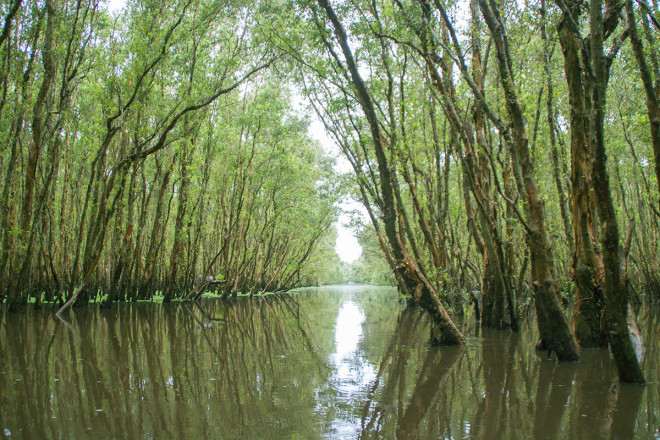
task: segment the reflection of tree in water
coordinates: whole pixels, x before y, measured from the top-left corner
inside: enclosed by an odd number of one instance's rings
[[[384,433],[396,432],[397,438],[417,438],[419,425],[432,408],[437,405],[447,381],[462,353],[463,349],[455,347],[422,349],[427,352],[422,364],[411,394],[408,383],[411,370],[417,370],[418,364],[411,361],[412,352],[420,326],[429,326],[426,315],[419,313],[419,309],[408,307],[398,317],[396,330],[380,364],[376,379],[369,394],[370,398],[365,402],[362,412],[362,430],[360,438],[380,438]]]
[[[472,336],[467,348],[415,346],[421,334],[425,334],[428,325],[424,316],[414,309],[405,309],[398,318],[396,331],[382,357],[377,376],[369,392],[369,398],[362,407],[362,431],[359,438],[465,438],[481,439],[504,438],[632,438],[644,430],[639,427],[643,417],[657,417],[657,408],[648,408],[649,415],[640,414],[640,409],[644,388],[636,386],[619,386],[613,364],[604,351],[586,352],[582,364],[558,363],[542,358],[532,349],[534,336],[500,332],[483,329]],[[646,429],[651,436],[658,427],[658,420],[650,422]]]
[[[314,418],[314,387],[327,378],[327,370],[309,338],[307,324],[301,318],[297,304],[290,296],[282,295],[191,305],[155,306],[151,304],[126,304],[114,310],[79,310],[73,317],[71,324],[81,336],[80,340],[49,316],[38,316],[36,327],[9,316],[3,326],[4,337],[0,338],[0,392],[2,399],[0,425],[25,438],[79,437],[93,433],[102,438],[207,438],[286,437],[295,432],[304,437],[316,435],[320,421]]]
[[[301,305],[286,296],[239,298],[224,302],[180,305],[126,304],[112,310],[81,309],[71,316],[71,330],[48,314],[6,315],[0,318],[0,429],[10,429],[13,438],[317,438],[322,435],[332,436],[333,414],[318,411],[320,405],[338,405],[338,393],[319,394],[333,378],[332,365],[325,365],[336,346],[333,337],[338,311],[347,298],[322,294],[301,298]],[[533,350],[534,334],[526,330],[518,334],[477,329],[464,349],[427,346],[428,318],[419,309],[399,309],[356,294],[354,302],[366,315],[358,352],[365,362],[378,367],[373,381],[352,395],[344,414],[352,421],[357,420],[361,438],[642,438],[654,438],[660,432],[659,387],[618,386],[613,362],[605,351],[583,351],[579,364],[556,364]],[[653,312],[640,315],[641,326],[647,333],[646,369],[649,380],[657,379],[660,360],[657,341],[658,314]],[[390,321],[394,313],[400,313],[396,324]]]

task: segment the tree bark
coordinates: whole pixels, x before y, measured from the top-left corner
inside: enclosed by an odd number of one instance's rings
[[[603,277],[602,258],[597,244],[598,240],[592,177],[593,163],[593,139],[590,128],[593,103],[590,91],[594,89],[594,82],[587,72],[590,68],[581,36],[576,34],[571,22],[577,11],[577,5],[565,12],[558,27],[558,32],[565,62],[564,68],[569,92],[571,139],[571,195],[574,236],[575,240],[572,267],[572,276],[575,286],[575,309],[573,317],[573,329],[580,346],[588,348],[604,347],[607,343],[604,326],[601,321],[604,299],[602,288]]]
[[[491,148],[487,141],[486,119],[481,105],[477,102],[473,107],[473,116],[476,145],[479,152],[471,151],[467,154],[472,177],[469,181],[476,197],[480,198],[479,223],[484,245],[483,259],[484,273],[483,271],[481,321],[483,326],[502,330],[510,328],[518,331],[517,317],[515,313],[516,308],[511,290],[513,286],[507,275],[506,262],[513,263],[504,257],[505,253],[497,223],[497,210],[492,185],[491,168],[487,153]],[[481,91],[484,87],[484,69],[482,61],[480,36],[481,24],[478,0],[471,0],[470,4],[472,19],[472,73],[475,84]]]
[[[603,50],[603,19],[602,4],[600,0],[592,0],[590,4],[591,38],[591,52],[593,69],[596,85],[594,91],[595,115],[593,125],[595,141],[594,181],[600,222],[603,233],[602,240],[606,298],[605,317],[611,349],[621,382],[645,383],[645,379],[637,358],[632,342],[627,320],[628,314],[628,291],[622,271],[621,256],[619,249],[619,231],[611,193],[607,171],[607,158],[605,150],[604,127],[607,77],[606,62]]]
[[[368,122],[378,166],[381,196],[382,196],[382,212],[385,234],[391,247],[396,265],[395,269],[405,284],[405,288],[431,315],[435,325],[437,342],[441,344],[464,344],[465,339],[450,317],[441,302],[435,290],[405,249],[397,229],[397,216],[394,189],[395,181],[388,163],[384,140],[371,96],[361,76],[349,45],[347,35],[334,10],[327,0],[318,0],[319,7],[323,8],[334,29],[339,45],[344,56],[352,84],[355,89],[359,102]]]
[[[32,110],[32,122],[31,126],[32,138],[28,146],[28,155],[25,170],[23,196],[21,203],[21,208],[19,232],[17,237],[16,254],[9,275],[9,282],[6,296],[8,309],[13,312],[20,307],[19,303],[23,299],[27,301],[27,297],[23,298],[22,291],[26,283],[25,276],[29,270],[32,258],[28,250],[30,240],[33,218],[37,167],[44,144],[47,139],[47,125],[50,119],[48,100],[49,96],[52,91],[56,72],[56,60],[53,53],[55,16],[57,7],[57,0],[46,0],[45,4],[46,16],[46,26],[42,50],[43,78],[35,101]]]
[[[544,51],[544,69],[546,77],[547,99],[546,98],[547,118],[552,159],[552,165],[553,176],[558,195],[561,215],[566,239],[569,244],[570,254],[574,254],[574,238],[571,220],[569,216],[568,196],[564,186],[560,163],[560,153],[557,146],[557,137],[556,128],[557,120],[555,114],[555,100],[553,83],[551,75],[550,60],[550,52],[546,30],[546,7],[545,0],[542,0],[541,15],[541,29]]]
[[[527,240],[530,251],[530,256],[536,307],[541,338],[545,347],[556,352],[559,359],[563,361],[578,361],[577,347],[562,312],[553,272],[552,252],[549,244],[545,227],[544,205],[534,175],[534,169],[531,159],[523,114],[515,89],[508,42],[504,24],[494,1],[479,0],[481,10],[495,43],[501,84],[504,91],[506,108],[511,122],[511,137],[509,141],[513,157],[521,172],[527,204],[528,219],[530,223],[527,227]]]

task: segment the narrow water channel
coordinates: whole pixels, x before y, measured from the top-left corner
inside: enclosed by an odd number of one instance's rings
[[[468,316],[462,327],[469,340],[467,348],[428,347],[429,323],[423,311],[399,304],[395,289],[354,286],[337,286],[304,290],[292,295],[240,298],[225,302],[206,300],[199,305],[123,304],[112,310],[77,309],[66,325],[47,312],[3,316],[0,325],[0,438],[25,439],[158,439],[162,438],[197,439],[423,439],[430,438],[647,439],[660,438],[659,366],[657,310],[645,310],[640,318],[647,345],[645,375],[652,382],[646,387],[618,385],[613,364],[606,351],[583,351],[579,364],[559,364],[532,350],[536,337],[531,319],[520,334],[483,330]]]
[[[369,385],[376,379],[377,373],[374,365],[370,363],[361,347],[364,335],[362,329],[365,318],[362,309],[351,300],[347,299],[341,305],[337,316],[335,328],[335,351],[329,356],[329,363],[333,371],[327,384],[334,390],[327,402],[321,402],[319,409],[321,413],[326,412],[329,407],[337,410],[333,415],[330,430],[324,434],[332,438],[355,438],[361,433],[360,416],[354,409],[360,406],[367,396]]]

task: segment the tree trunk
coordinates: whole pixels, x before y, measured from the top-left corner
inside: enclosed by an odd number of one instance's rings
[[[318,0],[318,4],[323,8],[334,29],[339,45],[344,56],[352,84],[355,89],[360,105],[367,119],[378,164],[380,187],[383,205],[382,212],[385,234],[392,249],[393,256],[397,266],[395,269],[405,284],[404,288],[431,314],[436,330],[436,342],[442,344],[463,344],[465,339],[448,314],[441,302],[435,290],[422,273],[418,266],[410,257],[404,247],[397,228],[397,216],[394,189],[395,181],[390,168],[385,150],[385,144],[371,96],[361,76],[348,43],[348,37],[334,10],[327,0]]]
[[[573,281],[575,285],[575,309],[573,317],[573,329],[580,346],[588,348],[604,347],[607,343],[601,319],[604,302],[602,290],[602,266],[600,252],[597,246],[597,231],[594,216],[595,212],[592,176],[592,140],[590,136],[590,111],[592,104],[589,91],[593,89],[594,84],[586,72],[584,55],[581,38],[575,35],[568,22],[569,17],[565,15],[557,28],[565,60],[565,72],[569,90],[571,141],[571,175],[573,228],[575,241],[572,268]]]
[[[654,156],[654,167],[659,190],[660,190],[660,119],[658,99],[652,74],[647,62],[642,41],[639,35],[635,19],[633,3],[632,0],[625,1],[625,8],[632,47],[639,69],[646,96],[646,105]],[[650,50],[655,51],[655,46]]]
[[[15,311],[20,307],[19,302],[27,302],[27,298],[23,293],[26,284],[25,275],[29,270],[32,258],[28,251],[28,244],[30,240],[33,217],[37,167],[39,159],[47,137],[45,132],[50,117],[48,103],[48,99],[53,87],[56,70],[56,64],[53,51],[54,35],[54,25],[57,6],[55,0],[47,0],[45,4],[46,16],[46,27],[42,49],[43,78],[32,110],[32,138],[28,146],[28,154],[25,172],[19,231],[17,238],[16,251],[9,275],[8,286],[6,297],[8,310]]]
[[[595,146],[594,179],[600,223],[603,233],[602,240],[606,299],[605,317],[611,349],[621,382],[645,383],[645,379],[637,358],[631,338],[628,323],[628,291],[622,271],[621,256],[619,249],[619,231],[611,194],[607,169],[607,157],[605,151],[604,126],[606,96],[607,74],[603,45],[603,21],[602,4],[600,0],[592,0],[590,4],[591,34],[591,52],[593,68],[596,84],[594,91],[595,114],[594,118]]]
[[[550,66],[550,51],[548,45],[546,30],[546,7],[545,0],[542,0],[541,15],[541,28],[544,50],[544,69],[546,77],[547,98],[546,102],[547,112],[547,118],[552,159],[552,172],[556,187],[559,201],[560,209],[566,240],[569,244],[570,254],[574,254],[574,238],[571,220],[569,216],[568,196],[564,187],[560,163],[561,159],[557,144],[557,137],[556,128],[557,120],[555,114],[555,98]]]
[[[518,327],[511,281],[507,275],[505,253],[497,224],[497,210],[492,185],[491,168],[487,152],[491,149],[487,139],[486,119],[480,103],[475,103],[473,110],[474,131],[478,151],[467,151],[465,164],[472,170],[470,182],[472,190],[478,200],[480,229],[484,244],[483,261],[484,268],[482,288],[482,308],[481,321],[483,326],[502,330],[510,328],[517,332]],[[476,87],[483,91],[484,85],[484,68],[482,62],[480,37],[481,25],[478,0],[471,0],[470,4],[472,19],[472,73]]]
[[[183,151],[183,162],[181,166],[181,182],[178,189],[178,204],[177,215],[175,220],[174,239],[170,256],[170,265],[166,283],[166,288],[163,301],[165,303],[169,303],[178,291],[178,285],[177,280],[180,262],[183,255],[184,221],[187,211],[187,194],[189,182],[188,169],[189,164],[187,158],[186,150]]]
[[[508,42],[504,24],[495,3],[484,0],[479,0],[481,10],[495,43],[501,84],[504,91],[506,107],[511,123],[511,137],[509,141],[513,153],[514,165],[520,167],[527,204],[527,217],[530,224],[526,225],[528,246],[530,250],[530,256],[536,307],[541,338],[545,347],[556,352],[560,361],[578,361],[577,348],[562,312],[553,272],[552,254],[545,228],[544,205],[534,175],[534,170],[530,155],[523,113],[515,89]]]

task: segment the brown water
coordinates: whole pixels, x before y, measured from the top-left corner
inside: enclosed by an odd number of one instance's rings
[[[647,356],[644,366],[649,386],[618,386],[613,365],[606,351],[583,351],[581,364],[559,364],[532,350],[536,337],[528,322],[521,334],[481,330],[470,318],[463,326],[469,342],[465,349],[428,347],[428,318],[418,309],[407,309],[396,301],[396,290],[345,286],[304,290],[296,295],[238,299],[226,303],[208,300],[199,305],[126,304],[113,310],[77,309],[66,326],[48,312],[5,316],[0,326],[0,435],[12,438],[222,439],[415,438],[525,439],[532,438],[601,439],[660,438],[658,322],[653,312],[642,316],[642,327],[647,337]]]

